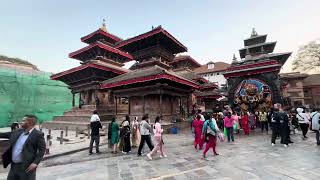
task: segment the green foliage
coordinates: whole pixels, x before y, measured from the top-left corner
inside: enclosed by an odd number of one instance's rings
[[[58,115],[62,115],[65,110],[72,108],[72,95],[66,84],[62,83],[62,82],[50,80],[50,74],[43,72],[35,73],[31,74],[21,73],[17,71],[4,69],[0,69],[0,127],[8,126],[15,121],[20,121],[22,117],[26,114],[35,114],[39,119],[40,123],[44,121],[52,120],[52,117]]]

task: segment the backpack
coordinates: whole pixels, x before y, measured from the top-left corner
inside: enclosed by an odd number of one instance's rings
[[[280,123],[280,119],[279,114],[278,112],[274,112],[271,116],[271,122],[274,123]]]
[[[206,126],[205,135],[204,133],[205,137],[204,140],[205,138],[205,142],[208,142],[209,141],[209,137],[208,139],[209,135],[211,135],[215,136],[216,134],[216,130],[212,130],[210,127],[210,123],[209,119]]]

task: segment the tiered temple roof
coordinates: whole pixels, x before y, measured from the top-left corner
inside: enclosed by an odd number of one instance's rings
[[[150,31],[132,38],[119,42],[115,47],[128,52],[132,55],[137,62],[129,69],[133,70],[130,72],[114,78],[103,82],[102,87],[103,89],[108,88],[115,88],[119,86],[123,89],[128,88],[130,89],[133,85],[140,84],[165,83],[170,84],[168,85],[179,87],[178,83],[179,84],[186,89],[199,88],[197,83],[184,77],[180,76],[171,70],[170,62],[172,62],[174,58],[176,53],[180,53],[187,50],[187,48],[175,38],[160,26],[155,28]]]
[[[134,58],[128,53],[124,52],[120,50],[98,41],[97,41],[81,49],[71,53],[69,55],[70,58],[76,59],[84,62],[89,60],[94,59],[99,56],[100,57],[104,57],[107,59],[111,59],[118,62],[123,63],[127,62],[132,60]]]
[[[108,80],[104,81],[102,87],[103,88],[112,88],[121,86],[121,88],[126,88],[126,86],[131,87],[135,85],[133,84],[149,84],[154,81],[161,82],[169,83],[170,85],[170,81],[174,83],[176,83],[194,88],[199,88],[199,85],[193,81],[178,75],[173,72],[164,69],[156,65],[155,66],[148,68],[134,70],[127,73]]]
[[[227,78],[248,75],[259,74],[268,72],[279,71],[291,54],[291,52],[283,53],[273,53],[276,43],[277,42],[266,42],[267,35],[258,35],[256,31],[253,29],[251,37],[244,40],[244,45],[245,47],[239,50],[241,61],[237,61],[234,57],[232,64],[226,71],[223,75]]]
[[[103,81],[125,73],[129,72],[129,70],[122,68],[124,62],[130,61],[134,58],[128,53],[114,47],[117,42],[121,41],[120,38],[108,32],[106,28],[105,23],[103,23],[102,27],[96,31],[88,35],[81,38],[81,41],[90,44],[82,49],[76,51],[69,54],[69,57],[75,59],[82,61],[81,65],[77,67],[52,75],[50,79],[58,80],[62,81],[69,85],[73,92],[77,92],[84,91],[90,89],[100,89],[100,83]]]
[[[180,42],[169,33],[160,26],[156,28],[155,28],[150,31],[126,40],[119,42],[116,46],[116,48],[122,49],[127,51],[128,52],[134,52],[137,50],[137,46],[139,45],[139,49],[143,49],[147,47],[151,47],[156,45],[160,45],[166,47],[167,50],[174,54],[187,51],[187,48]]]

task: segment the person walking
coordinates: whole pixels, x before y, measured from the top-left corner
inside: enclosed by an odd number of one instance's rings
[[[22,121],[21,129],[18,129],[11,132],[4,133],[0,133],[0,138],[5,138],[10,140],[9,149],[2,155],[3,161],[3,166],[6,167],[11,164],[10,170],[7,179],[10,180],[36,180],[36,170],[43,157],[45,153],[46,147],[44,136],[44,134],[40,131],[34,128],[37,123],[37,117],[34,115],[25,115]]]
[[[317,145],[320,145],[320,137],[319,139],[320,133],[320,113],[318,108],[314,108],[311,114],[312,121],[311,126],[312,130],[316,133],[316,139]]]
[[[139,124],[138,117],[135,117],[132,123],[132,147],[138,147],[138,146],[140,142],[140,137],[141,139]]]
[[[138,156],[139,156],[143,155],[141,153],[143,147],[146,142],[148,146],[150,150],[151,151],[152,151],[154,147],[151,140],[151,136],[150,132],[152,132],[152,129],[149,123],[149,120],[147,115],[144,115],[140,124],[140,128],[141,138],[140,144],[138,150]]]
[[[261,111],[263,112],[259,112],[259,119],[261,127],[261,131],[263,134],[264,130],[265,128],[267,135],[268,133],[268,128],[269,130],[268,125],[268,119],[266,111]]]
[[[304,140],[309,137],[306,136],[308,131],[309,125],[309,119],[307,115],[307,114],[304,113],[303,110],[304,112],[303,108],[297,108],[296,111],[297,109],[297,113],[296,118],[298,119],[299,125],[302,131],[302,136],[303,134],[302,139]]]
[[[280,135],[281,137],[281,143],[285,145],[283,146],[286,147],[288,146],[287,132],[288,128],[288,116],[282,109],[280,104],[276,104],[274,108],[274,111],[272,115],[272,134],[271,143],[274,147],[277,136]]]
[[[117,147],[119,140],[119,126],[116,122],[116,118],[114,116],[111,123],[111,142],[113,149],[112,153],[117,153]]]
[[[248,117],[246,112],[242,112],[241,119],[242,123],[242,127],[245,135],[249,135],[249,128]]]
[[[94,154],[92,152],[93,148],[93,144],[95,141],[96,153],[100,153],[99,148],[100,138],[100,134],[99,130],[103,128],[102,127],[99,116],[98,115],[96,109],[94,112],[93,110],[93,115],[92,115],[90,120],[91,136],[90,144],[89,149],[89,155],[90,155]]]
[[[236,111],[234,111],[232,117],[234,120],[235,126],[236,124],[236,129],[235,129],[238,135],[240,132],[240,122],[239,122],[241,118],[240,119],[240,115],[239,117]]]
[[[192,124],[192,125],[194,129],[195,138],[194,141],[194,146],[196,150],[197,152],[198,150],[198,146],[199,144],[199,149],[202,150],[203,146],[202,131],[204,123],[205,122],[201,120],[201,116],[198,114],[194,120]]]
[[[147,154],[147,156],[151,161],[153,157],[157,152],[158,151],[160,151],[160,158],[167,157],[164,153],[163,146],[164,145],[162,137],[163,130],[160,123],[161,123],[161,119],[158,115],[155,120],[154,129],[153,128],[155,142],[155,146],[151,152]]]
[[[256,117],[254,113],[250,111],[249,115],[248,116],[249,125],[251,130],[254,130],[255,128],[256,122],[255,124],[256,120]]]
[[[205,119],[203,113],[202,115],[202,110],[200,109],[198,109],[198,114],[196,115],[199,115],[202,122],[203,121],[204,123]]]
[[[233,143],[234,141],[234,134],[233,136],[234,128],[233,130],[234,121],[235,121],[233,117],[232,117],[230,112],[227,112],[227,116],[224,119],[224,125],[226,129],[228,141],[229,143],[231,139],[232,141]]]
[[[127,154],[127,153],[131,152],[131,143],[130,138],[131,130],[130,119],[129,115],[126,115],[125,119],[122,123],[121,132],[120,130],[121,134],[122,142],[123,142],[122,151],[123,154]]]
[[[206,154],[209,149],[212,148],[213,150],[214,155],[219,155],[216,151],[216,137],[217,133],[219,133],[217,129],[216,129],[213,121],[211,117],[209,116],[207,116],[206,119],[207,119],[204,123],[204,125],[202,131],[202,135],[206,142],[206,146],[204,151],[203,152],[202,158],[204,159],[206,158]]]

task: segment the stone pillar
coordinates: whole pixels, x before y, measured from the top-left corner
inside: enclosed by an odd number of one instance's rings
[[[182,112],[182,108],[181,95],[179,98],[179,113],[181,116]]]
[[[72,107],[75,107],[75,93],[72,93]]]
[[[159,109],[160,107],[160,117],[162,114],[162,94],[160,93],[159,107],[160,105]]]
[[[142,96],[143,110],[143,116],[145,113],[145,96]]]
[[[129,105],[131,105],[130,101],[130,97],[128,97],[128,114],[131,115],[131,106]]]
[[[116,101],[114,102],[116,102],[115,107],[115,115],[117,115],[117,110],[118,106],[117,108],[118,102],[118,98],[119,97],[115,96]]]
[[[189,95],[185,98],[187,98],[187,113],[189,116]]]

